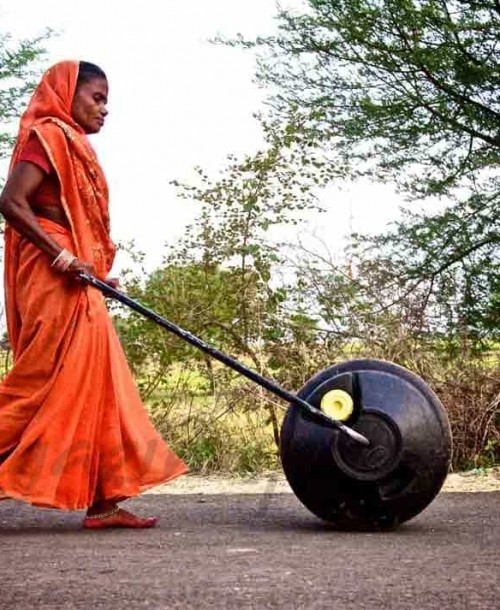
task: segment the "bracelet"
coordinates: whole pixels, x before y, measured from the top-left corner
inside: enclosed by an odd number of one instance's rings
[[[54,260],[51,265],[54,269],[61,272],[65,272],[76,259],[77,258],[66,249],[62,249],[58,255]]]

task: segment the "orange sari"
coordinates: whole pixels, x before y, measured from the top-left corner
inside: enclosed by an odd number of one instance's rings
[[[101,293],[95,289],[78,285],[50,268],[51,260],[23,236],[7,226],[5,234],[5,285],[8,332],[14,355],[14,366],[0,385],[0,497],[16,498],[40,506],[74,510],[87,508],[97,500],[123,500],[187,472],[187,468],[156,432],[143,406]],[[115,248],[109,236],[108,191],[102,170],[84,132],[71,118],[71,105],[78,74],[78,62],[62,62],[49,70],[44,76],[23,116],[11,168],[31,133],[37,134],[57,174],[61,191],[61,199],[71,230],[45,219],[38,219],[42,228],[62,246],[83,260],[93,263],[98,277],[105,279],[113,263]]]

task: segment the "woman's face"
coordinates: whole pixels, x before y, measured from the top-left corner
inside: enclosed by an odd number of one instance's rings
[[[73,99],[71,113],[72,117],[84,130],[88,134],[98,133],[104,124],[105,118],[108,112],[106,108],[108,97],[108,84],[106,79],[101,77],[96,77],[79,85],[76,91]]]

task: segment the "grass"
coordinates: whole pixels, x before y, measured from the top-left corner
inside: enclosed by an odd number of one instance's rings
[[[254,474],[279,467],[278,449],[275,441],[272,423],[269,419],[270,402],[259,388],[224,368],[218,366],[215,371],[215,384],[207,391],[210,384],[200,371],[176,365],[163,383],[159,384],[146,400],[147,406],[156,427],[170,445],[190,467],[191,471],[205,474],[215,472],[233,473],[243,475]]]
[[[270,414],[278,401],[252,383],[219,364],[213,367],[212,388],[206,373],[198,363],[185,365],[175,365],[148,396],[146,401],[156,427],[173,448],[188,464],[192,471],[204,474],[218,472],[248,475],[279,468],[279,454]],[[439,366],[427,361],[414,368],[437,393],[445,406],[451,423],[454,443],[453,470],[458,471],[496,466],[500,463],[500,437],[498,417],[498,401],[500,386],[498,365],[494,367],[489,359],[483,367],[472,365]],[[280,427],[284,411],[276,409],[278,426]]]

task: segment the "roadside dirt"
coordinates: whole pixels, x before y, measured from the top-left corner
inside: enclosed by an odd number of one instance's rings
[[[149,494],[173,494],[177,495],[190,494],[204,494],[208,495],[221,494],[239,494],[292,493],[283,473],[278,471],[266,473],[257,477],[237,477],[229,475],[186,475],[168,484],[162,485],[148,491]],[[450,474],[447,478],[443,487],[442,492],[483,492],[500,491],[500,467],[486,470],[473,470],[468,472]]]

